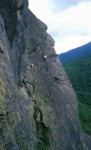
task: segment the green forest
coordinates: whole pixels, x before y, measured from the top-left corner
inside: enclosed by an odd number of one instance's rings
[[[91,137],[91,54],[87,55],[86,55],[74,60],[63,65],[66,72],[70,80],[75,91],[77,95],[78,101],[78,106],[79,114],[81,125],[84,131],[88,133]]]

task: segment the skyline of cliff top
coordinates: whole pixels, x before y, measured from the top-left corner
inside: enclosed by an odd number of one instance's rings
[[[69,0],[68,1],[56,0],[43,0],[41,1],[41,5],[38,4],[40,3],[36,0],[29,0],[29,8],[31,8],[32,12],[41,20],[47,24],[48,28],[48,33],[51,34],[55,41],[55,49],[58,54],[62,53],[71,49],[78,47],[87,43],[90,41],[91,41],[91,26],[90,28],[91,22],[91,0],[77,0],[73,1]]]

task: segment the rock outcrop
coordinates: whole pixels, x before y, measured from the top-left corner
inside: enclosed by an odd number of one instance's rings
[[[71,85],[55,52],[53,47],[54,45],[54,41],[51,36],[46,33],[47,27],[43,22],[36,18],[32,12],[28,8],[28,4],[27,0],[4,0],[0,2],[0,150],[91,150],[91,142],[90,138],[81,131],[78,114],[76,97]],[[45,54],[48,58],[44,59]]]

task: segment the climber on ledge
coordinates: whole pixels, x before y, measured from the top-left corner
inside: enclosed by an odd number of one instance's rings
[[[36,69],[33,63],[32,62],[31,67],[32,71],[34,71],[34,73]]]
[[[59,55],[57,54],[52,54],[48,56],[44,55],[43,59],[44,59],[45,62],[47,62],[47,57],[51,58],[52,57],[57,57]]]
[[[47,60],[47,56],[45,54],[43,58],[46,63]]]

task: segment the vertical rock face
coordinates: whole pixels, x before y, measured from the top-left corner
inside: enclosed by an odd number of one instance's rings
[[[34,16],[32,12],[29,11],[27,7],[28,3],[27,0],[3,0],[0,4],[0,68],[0,150],[83,150],[91,150],[91,143],[90,138],[81,131],[79,122],[76,97],[71,85],[55,52],[53,47],[54,45],[54,41],[51,36],[46,33],[47,26],[41,21]],[[48,58],[44,58],[45,55]]]

